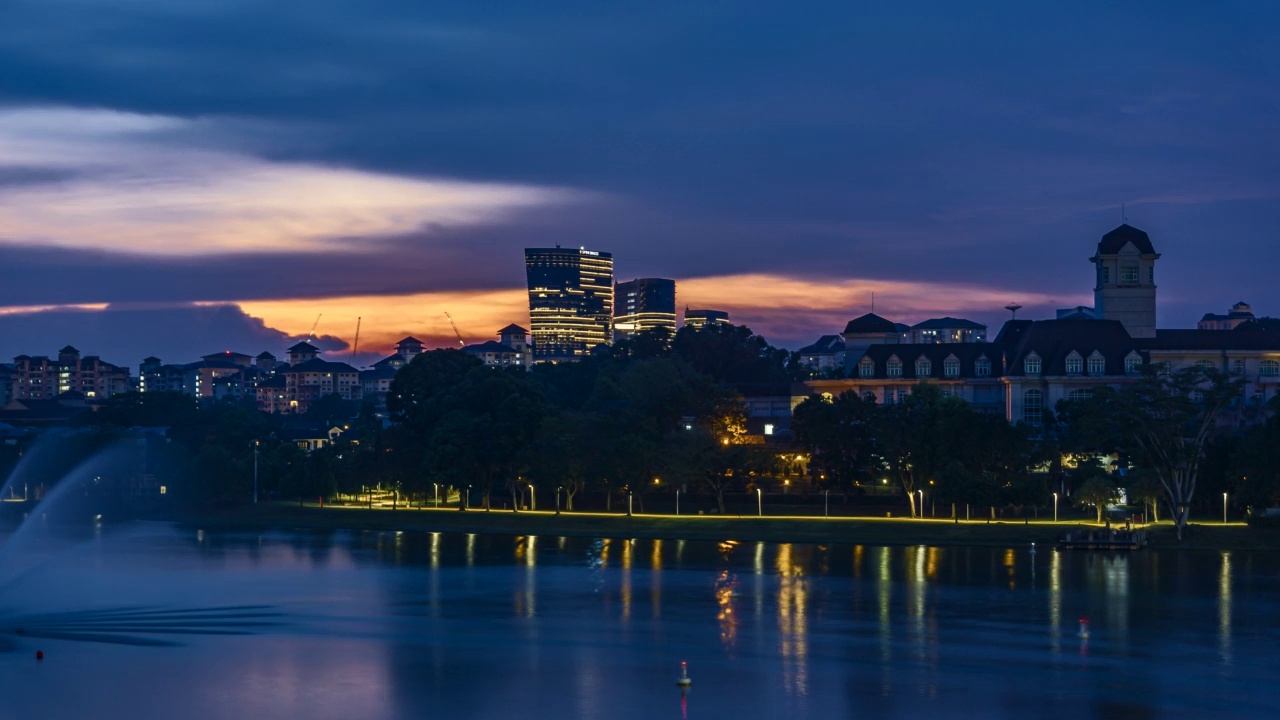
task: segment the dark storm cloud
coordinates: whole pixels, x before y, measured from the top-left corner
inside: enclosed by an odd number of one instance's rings
[[[208,119],[222,131],[185,131],[173,141],[236,146],[266,157],[384,171],[600,190],[624,201],[387,241],[367,252],[164,260],[15,248],[1,251],[0,266],[24,268],[0,299],[7,304],[309,296],[511,285],[521,281],[519,247],[554,242],[613,250],[621,277],[652,274],[682,276],[756,271],[969,282],[1047,292],[1072,292],[1092,284],[1086,259],[1099,235],[1118,223],[1121,202],[1163,250],[1161,297],[1181,325],[1236,298],[1237,288],[1271,288],[1264,269],[1280,260],[1274,240],[1280,147],[1274,140],[1280,46],[1276,8],[1255,3],[1080,3],[1056,7],[1017,3],[695,2],[603,3],[592,1],[426,4],[418,2],[139,2],[116,4],[25,0],[6,4],[6,31],[0,34],[0,96],[13,104],[77,105]],[[1225,257],[1248,255],[1248,267],[1224,266]]]
[[[123,304],[100,310],[63,309],[0,315],[0,357],[6,361],[19,354],[55,356],[59,348],[71,343],[85,355],[98,355],[108,362],[134,367],[147,355],[158,355],[166,362],[183,363],[195,361],[201,356],[230,349],[255,355],[264,350],[284,359],[284,349],[299,339],[265,325],[261,319],[250,317],[236,306],[132,306]],[[348,347],[344,341],[327,335],[311,341],[323,350],[338,350]]]

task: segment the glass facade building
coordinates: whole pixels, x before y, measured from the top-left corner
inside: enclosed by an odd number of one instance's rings
[[[643,332],[660,328],[665,329],[669,336],[674,336],[676,329],[676,296],[674,279],[643,278],[617,284],[615,291],[615,310],[614,335],[617,340],[629,338]]]
[[[613,261],[611,253],[558,247],[525,249],[534,361],[558,361],[575,360],[587,355],[595,346],[612,342],[614,305]]]

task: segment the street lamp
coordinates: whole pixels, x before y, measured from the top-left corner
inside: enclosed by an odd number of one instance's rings
[[[530,490],[530,498],[529,511],[536,511],[536,501],[535,490],[534,486],[531,482],[527,483]]]
[[[438,489],[439,483],[433,483],[434,494],[435,504],[436,509],[439,509],[439,493]]]
[[[678,518],[679,514],[679,499],[680,491],[678,487],[675,492],[675,514]]]
[[[762,517],[762,492],[761,488],[757,487],[756,489],[758,501],[758,516]]]
[[[919,503],[917,515],[918,518],[923,519],[923,489],[917,491],[919,498]]]
[[[556,505],[556,515],[560,515],[560,494],[563,488],[557,486],[555,499]]]
[[[824,490],[824,517],[829,517],[829,490]]]
[[[1225,525],[1227,522],[1227,513],[1228,493],[1224,491],[1223,496],[1223,524]]]
[[[1053,494],[1054,502],[1054,522],[1057,523],[1058,521],[1058,505],[1059,493],[1055,492],[1051,494]]]
[[[254,484],[253,503],[256,505],[259,499],[258,470],[259,441],[255,439],[254,448]]]

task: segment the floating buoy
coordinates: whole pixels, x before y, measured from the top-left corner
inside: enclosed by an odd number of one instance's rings
[[[1079,621],[1079,627],[1078,636],[1083,639],[1088,638],[1090,634],[1089,627],[1089,621],[1087,617],[1081,617]]]
[[[684,688],[689,688],[691,685],[691,680],[688,675],[687,662],[683,661],[681,663],[681,675],[675,684],[679,687]]]
[[[42,660],[44,659],[44,655],[43,651],[39,650],[37,650],[35,654],[36,659],[38,660]]]

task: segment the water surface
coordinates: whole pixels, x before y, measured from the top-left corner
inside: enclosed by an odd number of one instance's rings
[[[1272,660],[1280,638],[1280,558],[1270,554],[1210,553],[1065,554],[1046,549],[893,547],[392,533],[214,533],[160,524],[70,534],[41,530],[0,551],[0,612],[6,617],[0,643],[0,718],[611,718],[1045,717],[1270,717],[1280,702]],[[675,685],[680,661],[687,661],[695,684],[685,703]],[[61,623],[76,630],[65,637],[31,636]],[[1088,618],[1089,637],[1080,638],[1080,618]]]

